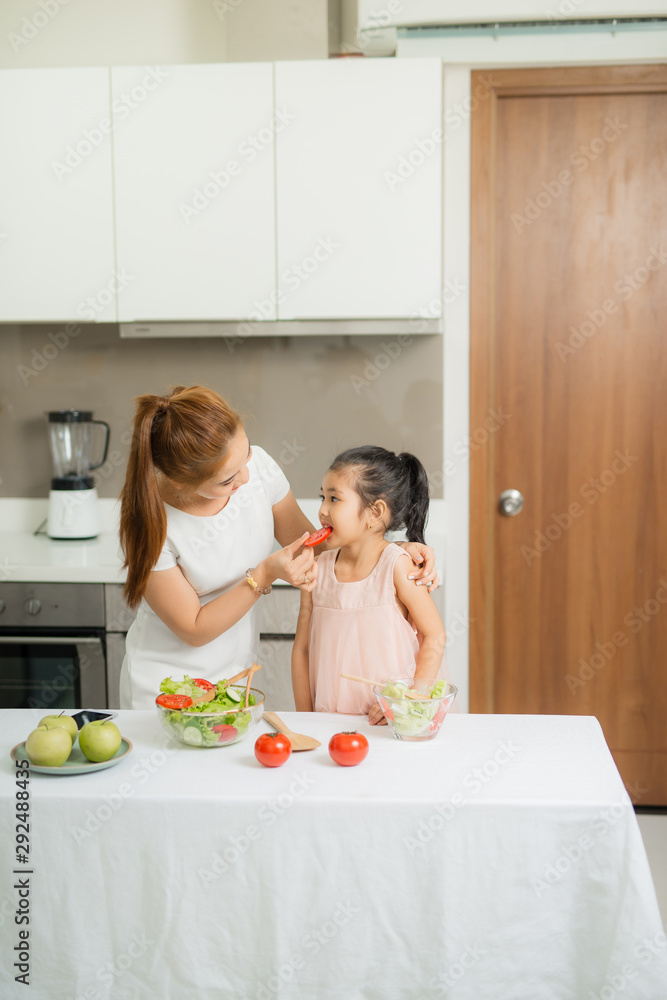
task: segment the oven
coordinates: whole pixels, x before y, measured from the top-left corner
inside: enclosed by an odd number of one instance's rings
[[[50,714],[78,708],[107,708],[107,698],[104,585],[94,584],[0,582],[0,708],[37,708]]]

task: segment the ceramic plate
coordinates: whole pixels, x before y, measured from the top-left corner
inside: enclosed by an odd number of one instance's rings
[[[56,767],[41,766],[30,764],[30,771],[58,775],[71,775],[87,773],[107,768],[116,764],[126,756],[132,749],[132,743],[123,737],[120,746],[115,756],[108,760],[100,762],[91,762],[83,754],[77,742],[73,748],[69,758],[63,765]],[[10,752],[10,756],[15,760],[27,760],[24,741],[13,748]]]

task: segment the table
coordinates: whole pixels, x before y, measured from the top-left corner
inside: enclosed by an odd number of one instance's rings
[[[360,717],[284,713],[287,724],[322,741],[318,751],[294,754],[281,769],[265,769],[254,760],[253,739],[211,751],[171,745],[152,712],[120,712],[117,723],[134,748],[122,762],[98,773],[66,777],[30,774],[30,867],[19,869],[15,859],[16,770],[8,750],[25,738],[41,716],[37,710],[0,712],[5,747],[0,772],[0,922],[2,926],[0,997],[65,1000],[227,1000],[388,1000],[488,1000],[660,1000],[667,995],[667,947],[643,844],[629,800],[595,718],[450,715],[437,739],[423,744],[401,743]],[[367,759],[357,768],[340,768],[329,759],[326,743],[334,732],[352,727],[367,733],[371,746]],[[20,929],[28,929],[29,989],[14,980],[16,959]],[[29,906],[30,925],[16,926],[13,914]]]

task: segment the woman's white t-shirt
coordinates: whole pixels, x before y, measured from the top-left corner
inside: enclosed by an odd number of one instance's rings
[[[234,493],[219,514],[206,517],[197,516],[165,504],[167,515],[167,538],[154,570],[160,571],[179,566],[204,605],[227,591],[245,578],[247,569],[255,566],[272,552],[274,538],[273,506],[286,496],[290,486],[280,467],[263,449],[253,446],[248,466],[249,480]],[[215,683],[244,669],[256,659],[258,643],[257,603],[234,625],[210,643],[197,647],[186,644],[170,630],[143,600],[127,635],[126,652],[121,671],[120,688],[121,709],[149,709],[154,705],[161,681],[168,676],[204,677]]]

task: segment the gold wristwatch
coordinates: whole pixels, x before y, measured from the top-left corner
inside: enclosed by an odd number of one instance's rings
[[[246,571],[246,580],[256,594],[265,595],[271,594],[272,586],[261,588],[253,577],[254,568],[251,568]]]

